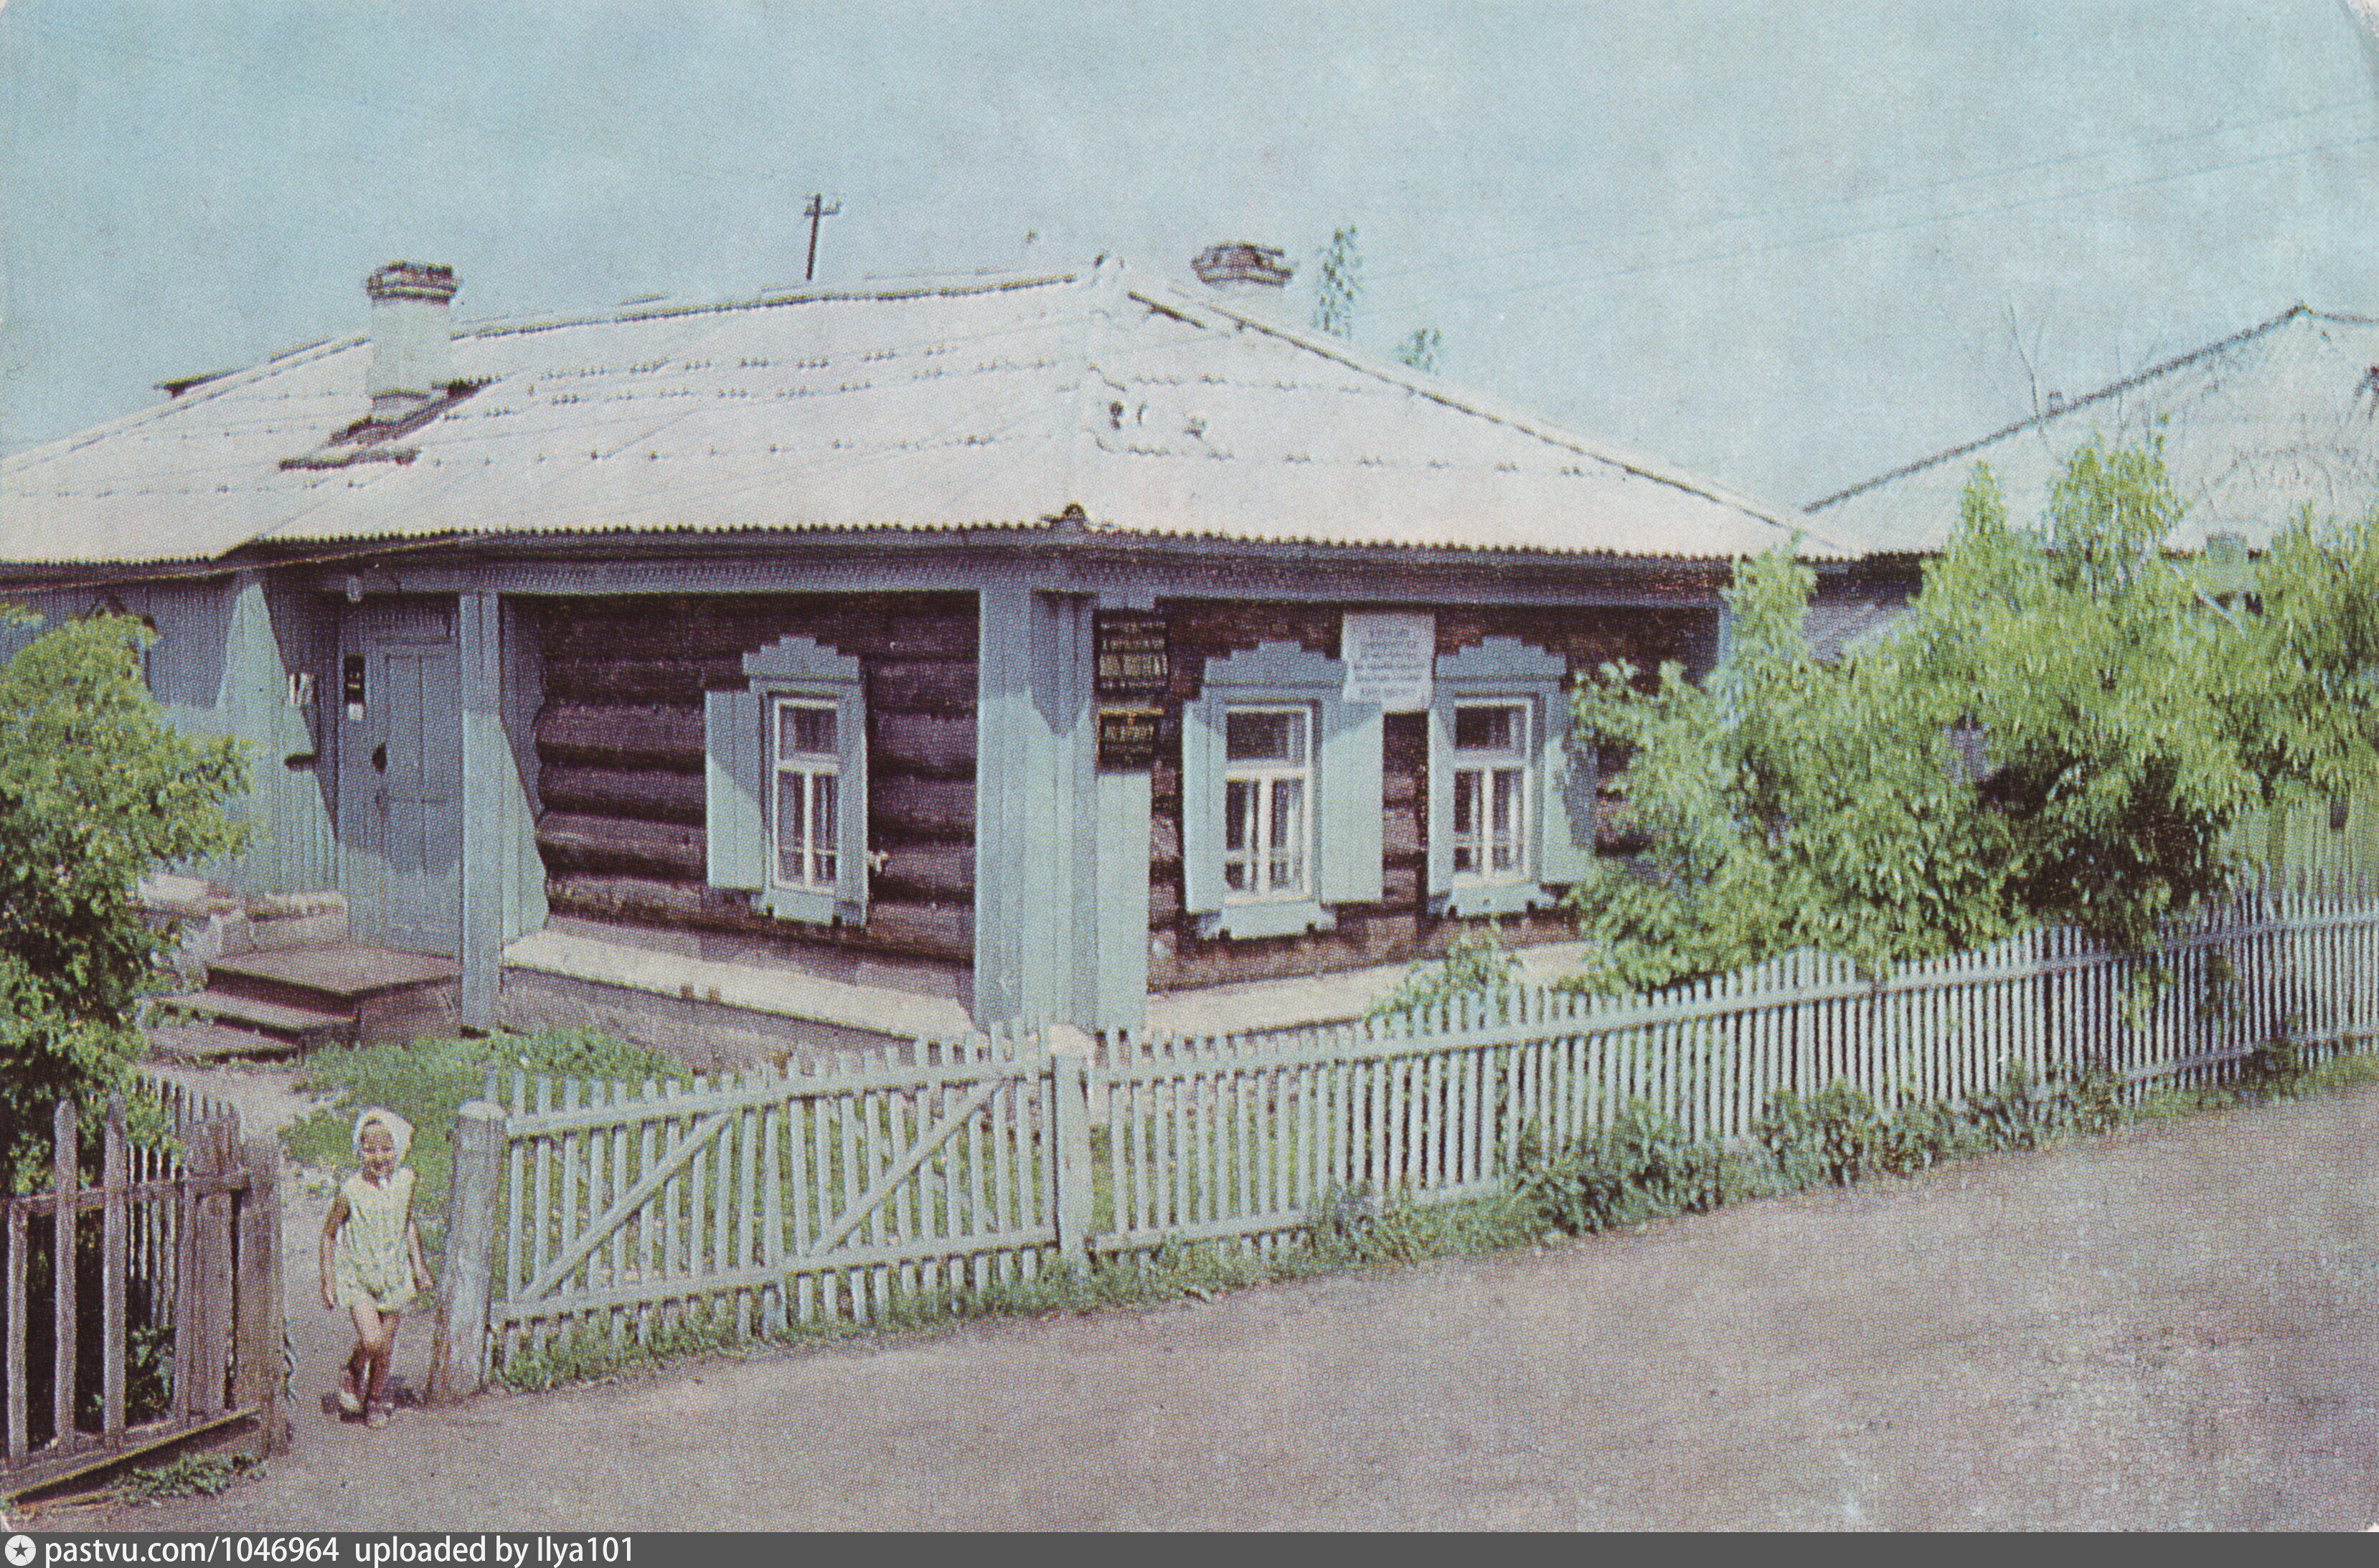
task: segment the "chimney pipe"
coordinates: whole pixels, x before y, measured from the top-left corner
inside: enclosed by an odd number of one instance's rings
[[[1200,281],[1222,295],[1244,301],[1266,301],[1279,298],[1294,270],[1282,263],[1282,249],[1245,243],[1225,243],[1211,247],[1192,259],[1192,268]]]
[[[395,423],[441,398],[451,380],[449,302],[458,287],[452,267],[394,261],[373,271],[365,283],[373,313],[372,356],[367,390],[372,401],[371,419],[376,423]]]

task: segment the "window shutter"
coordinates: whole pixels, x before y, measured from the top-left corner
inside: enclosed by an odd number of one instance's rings
[[[756,889],[764,887],[767,854],[760,795],[764,767],[760,749],[760,695],[748,691],[712,691],[705,694],[706,880],[714,887]]]
[[[1317,897],[1323,904],[1376,902],[1383,897],[1383,727],[1382,709],[1371,705],[1325,700],[1321,705],[1323,734],[1319,753],[1315,830],[1318,857]]]
[[[839,763],[840,814],[838,820],[839,898],[856,909],[845,912],[864,922],[868,896],[869,868],[869,836],[865,712],[860,692],[851,689],[838,697],[838,735],[840,740]]]
[[[1544,719],[1539,766],[1542,792],[1540,817],[1540,882],[1570,885],[1593,874],[1593,810],[1597,773],[1591,749],[1574,754],[1571,747],[1572,710],[1564,694],[1554,690],[1542,702]]]
[[[1186,702],[1181,711],[1180,830],[1185,911],[1195,915],[1221,911],[1224,902],[1223,853],[1224,827],[1223,743],[1215,727],[1222,722],[1223,706],[1219,700]]]

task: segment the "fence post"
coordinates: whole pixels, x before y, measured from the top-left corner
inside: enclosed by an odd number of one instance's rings
[[[428,1396],[432,1404],[453,1403],[476,1391],[485,1377],[493,1245],[506,1117],[500,1105],[477,1099],[459,1107],[454,1123],[452,1176],[447,1207],[444,1261],[438,1290],[439,1313]]]
[[[1088,1085],[1092,1043],[1086,1033],[1069,1026],[1054,1026],[1045,1031],[1051,1067],[1054,1142],[1055,1208],[1059,1258],[1066,1263],[1086,1272],[1090,1261],[1086,1241],[1092,1220],[1093,1175]]]
[[[277,1137],[270,1136],[246,1143],[240,1155],[248,1178],[236,1222],[237,1261],[234,1281],[235,1405],[255,1408],[261,1438],[260,1456],[285,1451],[289,1436],[282,1403],[284,1381],[280,1194],[277,1187],[282,1155]]]

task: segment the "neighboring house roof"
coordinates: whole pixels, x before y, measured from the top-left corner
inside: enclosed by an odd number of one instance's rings
[[[174,401],[0,461],[0,561],[23,563],[205,561],[248,545],[310,547],[416,537],[693,531],[1033,528],[1078,501],[1093,530],[1221,539],[1718,559],[1757,553],[1805,529],[1805,556],[1838,555],[1795,514],[1534,418],[1398,365],[1377,363],[1329,337],[1269,323],[1213,292],[1106,262],[1037,274],[806,289],[712,307],[640,304],[589,317],[465,324],[450,344],[457,391],[417,428],[359,456],[327,442],[368,414],[366,337],[330,339],[187,387]]]
[[[2168,472],[2187,511],[2167,545],[2182,550],[2201,550],[2208,535],[2236,533],[2258,550],[2307,503],[2320,515],[2359,518],[2379,497],[2379,320],[2314,311],[2300,304],[2280,316],[1993,433],[1812,502],[1804,510],[1831,538],[1867,552],[1921,554],[1939,549],[1958,521],[1960,494],[1977,462],[1989,464],[2016,522],[2029,522],[2044,506],[2049,485],[2071,452],[2097,434],[2111,445],[2138,442],[2160,431]]]

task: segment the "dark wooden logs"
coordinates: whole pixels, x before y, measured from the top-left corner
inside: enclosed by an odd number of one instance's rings
[[[897,774],[874,778],[870,782],[870,819],[898,838],[972,840],[975,786],[972,780],[948,780]]]
[[[548,877],[548,904],[554,913],[687,930],[706,930],[781,939],[790,937],[907,953],[960,962],[972,959],[972,911],[962,906],[907,903],[888,899],[871,900],[864,927],[833,927],[782,921],[704,887],[647,877],[558,871]]]
[[[875,771],[897,770],[921,773],[943,778],[972,779],[974,775],[976,749],[976,722],[971,711],[954,716],[883,712],[873,715],[871,764]]]
[[[656,769],[620,769],[556,765],[544,768],[539,785],[545,804],[559,811],[703,826],[705,811],[705,785],[703,773]]]
[[[553,701],[539,715],[536,728],[537,744],[544,757],[583,760],[656,758],[699,767],[704,754],[704,714],[702,708],[658,706],[586,706]]]
[[[548,866],[604,872],[628,871],[700,883],[706,875],[706,853],[704,830],[701,826],[548,811],[538,824],[536,838]]]
[[[908,842],[882,850],[882,867],[870,874],[871,893],[887,899],[920,902],[968,902],[972,898],[974,881],[974,850],[972,844],[942,842]]]

